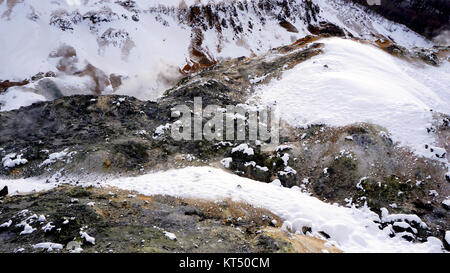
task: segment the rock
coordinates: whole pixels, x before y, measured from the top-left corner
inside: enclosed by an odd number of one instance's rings
[[[8,88],[16,86],[23,86],[29,84],[30,82],[29,80],[25,80],[18,82],[6,80],[4,81],[0,81],[0,95],[3,91],[4,93]]]
[[[406,233],[402,235],[401,238],[405,239],[405,240],[410,242],[414,240],[414,236],[412,234]]]
[[[8,193],[8,187],[6,186],[4,186],[2,190],[0,192],[0,197],[3,197],[7,195]]]
[[[298,31],[296,27],[289,22],[285,20],[281,20],[279,24],[289,32],[296,33],[298,33]]]
[[[446,210],[450,210],[450,199],[448,199],[443,201],[442,202],[442,207],[446,209]]]
[[[404,222],[394,222],[392,225],[393,230],[398,233],[406,232],[413,233],[417,233],[417,230],[413,229],[408,223]]]
[[[308,31],[315,35],[327,35],[341,37],[345,36],[345,32],[339,27],[338,26],[328,22],[321,22],[317,25],[309,25],[308,27]]]
[[[446,231],[444,237],[443,243],[446,250],[449,251],[450,251],[450,231]]]

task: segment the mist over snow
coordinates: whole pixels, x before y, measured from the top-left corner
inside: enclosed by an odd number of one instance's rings
[[[9,69],[0,69],[0,80],[19,81],[29,79],[39,73],[53,72],[60,81],[55,84],[61,95],[96,93],[109,94],[113,93],[131,95],[144,100],[159,98],[163,91],[173,86],[184,75],[180,72],[185,65],[201,62],[206,57],[211,62],[224,59],[263,53],[274,47],[288,44],[309,34],[308,25],[324,21],[335,24],[353,36],[376,40],[378,35],[388,36],[403,46],[431,46],[430,42],[403,26],[389,21],[374,14],[367,14],[361,7],[351,4],[344,4],[339,0],[314,2],[319,8],[317,13],[309,6],[307,1],[287,1],[287,10],[276,1],[268,1],[274,8],[270,10],[262,8],[253,1],[176,1],[136,1],[131,4],[123,4],[119,1],[67,0],[47,1],[27,0],[23,1],[0,1],[0,32],[10,34],[0,36],[0,62]],[[193,19],[190,7],[211,4],[218,21],[211,26],[202,13]],[[46,85],[33,84],[10,88],[9,93],[14,90],[37,93],[49,100],[54,99]],[[63,47],[68,47],[74,53],[68,56],[55,55]],[[281,20],[286,20],[293,26],[289,31],[280,25]],[[237,9],[232,5],[245,4],[246,10]],[[193,48],[205,57],[196,58]],[[70,62],[71,70],[60,67]],[[4,104],[9,102],[0,95],[0,100]],[[216,24],[225,24],[218,32]],[[16,106],[9,106],[1,107],[2,111]],[[24,101],[23,105],[29,105],[29,101]],[[116,79],[120,82],[113,86]]]

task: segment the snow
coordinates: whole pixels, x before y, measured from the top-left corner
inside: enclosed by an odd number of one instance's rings
[[[232,158],[230,157],[226,158],[225,158],[221,160],[221,164],[226,168],[230,168],[230,163],[232,162]]]
[[[171,240],[176,240],[176,235],[173,233],[169,233],[171,232],[164,231],[164,235]]]
[[[70,242],[66,245],[66,249],[68,249],[70,253],[80,253],[84,250],[81,247],[81,243],[76,241],[72,241]]]
[[[385,208],[381,208],[382,217],[381,218],[382,222],[389,223],[387,222],[404,221],[414,222],[419,225],[423,228],[428,228],[426,224],[416,215],[408,214],[389,214],[387,209]]]
[[[246,143],[242,144],[241,144],[236,147],[232,149],[232,153],[239,152],[241,152],[248,155],[254,155],[254,150],[252,148],[248,147],[248,144],[244,144]]]
[[[33,248],[42,248],[47,250],[48,251],[52,251],[54,249],[61,250],[63,249],[63,245],[61,244],[49,242],[42,242],[44,243],[40,243],[33,245]]]
[[[11,226],[12,222],[12,220],[10,220],[0,225],[0,228],[7,228]]]
[[[324,20],[328,21],[347,30],[355,37],[359,37],[370,40],[374,38],[373,33],[377,33],[385,37],[388,37],[400,45],[407,47],[412,47],[416,46],[421,47],[426,47],[430,45],[430,42],[413,31],[404,26],[385,19],[377,15],[366,13],[362,10],[366,8],[341,0],[317,0],[313,1],[321,7],[321,11],[318,16]]]
[[[65,158],[70,157],[76,152],[68,152],[68,149],[65,149],[64,151],[58,152],[53,153],[48,156],[48,159],[44,160],[39,166],[40,167],[52,164],[59,160],[63,160]]]
[[[36,232],[36,228],[34,228],[27,223],[24,223],[24,230],[20,232],[19,236],[20,235],[25,235],[33,233],[35,230]]]
[[[144,12],[140,13],[140,22],[119,18],[106,24],[97,24],[93,29],[88,21],[73,25],[74,29],[70,31],[61,31],[57,27],[49,25],[52,16],[66,10],[68,14],[77,11],[82,14],[92,11],[98,12],[107,8],[118,14],[123,14],[131,18],[133,12],[129,11],[114,3],[101,3],[104,1],[93,1],[80,5],[71,5],[63,1],[50,1],[30,0],[23,3],[18,3],[14,8],[10,18],[1,17],[0,32],[15,34],[0,37],[0,62],[9,68],[0,70],[0,79],[21,80],[28,78],[40,72],[57,71],[55,67],[56,60],[49,58],[49,53],[56,49],[63,44],[70,45],[76,49],[79,66],[83,67],[86,63],[90,63],[104,71],[108,76],[112,73],[128,76],[120,92],[138,96],[142,98],[156,98],[168,85],[157,77],[171,78],[171,73],[176,74],[177,66],[181,66],[188,56],[188,48],[190,41],[190,32],[184,27],[178,25],[177,19],[163,14],[162,18],[167,21],[170,27],[166,27],[151,14]],[[123,41],[104,46],[99,43],[99,38],[110,28],[118,30],[123,29],[128,32],[134,45],[128,56],[123,55]],[[77,76],[67,79],[67,84],[76,86]],[[27,18],[32,13],[38,14],[38,18],[34,21]],[[6,10],[6,2],[0,5],[0,15]],[[142,93],[143,85],[149,88],[146,94]],[[158,94],[152,93],[158,89]]]
[[[445,237],[444,238],[448,245],[450,245],[450,231],[446,231],[445,233]]]
[[[290,156],[288,155],[290,154],[286,153],[280,158],[283,160],[285,166],[287,166],[287,165],[289,161]]]
[[[52,189],[58,185],[55,183],[46,183],[46,179],[35,177],[37,178],[15,179],[4,179],[0,177],[0,189],[7,185],[10,195],[14,195],[20,193],[28,193],[33,192],[46,191]]]
[[[252,161],[244,163],[244,166],[247,167],[249,166],[256,167],[256,162],[255,161]]]
[[[15,153],[11,153],[2,158],[2,163],[5,168],[13,168],[16,166],[25,164],[29,161],[28,160],[21,157],[24,155],[18,155]]]
[[[45,215],[39,215],[38,220],[36,221],[40,222],[41,222],[41,223],[46,221],[46,219]]]
[[[308,60],[285,72],[281,80],[276,80],[259,88],[255,95],[264,104],[274,105],[279,108],[283,119],[293,126],[300,127],[305,127],[312,124],[326,124],[332,126],[341,126],[361,122],[373,123],[384,127],[391,133],[393,140],[410,147],[419,154],[436,158],[431,152],[426,150],[425,145],[433,144],[435,140],[427,131],[433,121],[431,109],[450,115],[450,81],[444,79],[450,78],[450,63],[446,63],[439,67],[421,66],[404,61],[394,57],[374,46],[340,38],[330,38],[320,40],[325,44],[324,53]]]
[[[347,252],[442,252],[442,243],[437,239],[430,237],[428,242],[414,244],[399,238],[390,238],[388,234],[379,228],[375,221],[381,222],[380,218],[366,207],[358,209],[354,207],[349,208],[325,203],[300,191],[271,185],[240,177],[215,168],[207,167],[187,167],[189,168],[154,173],[136,177],[120,178],[107,181],[107,185],[126,190],[131,190],[147,195],[168,195],[178,197],[217,200],[229,198],[233,200],[246,202],[254,206],[268,209],[285,221],[285,226],[289,226],[292,232],[300,232],[305,225],[310,227],[313,235],[320,236],[319,232],[322,231],[331,236],[330,242]],[[389,215],[386,210],[383,216],[383,220],[400,222],[404,220],[415,222],[426,227],[417,215]]]
[[[277,152],[282,152],[286,150],[292,149],[292,146],[291,145],[287,145],[283,144],[284,145],[279,145],[276,149]]]
[[[264,165],[264,167],[257,165],[255,167],[260,170],[264,172],[268,172],[269,171],[268,167],[265,167]]]
[[[85,232],[84,231],[80,231],[80,235],[82,239],[83,237],[86,241],[87,242],[93,245],[95,245],[95,238],[91,236]]]
[[[169,123],[164,124],[166,125],[161,125],[156,128],[154,134],[153,139],[155,139],[164,134],[165,132],[166,131],[170,129],[171,128],[171,124]]]
[[[8,111],[31,105],[32,104],[37,102],[46,101],[46,99],[44,96],[30,92],[19,90],[16,88],[10,88],[5,92],[0,94],[0,111]]]
[[[266,167],[264,167],[257,165],[255,161],[252,161],[244,163],[244,166],[247,167],[251,166],[260,170],[264,172],[268,172],[266,171],[270,170]],[[228,167],[225,168],[229,168],[229,165],[228,163]]]
[[[288,166],[282,171],[277,172],[281,175],[287,175],[293,173],[291,174],[296,174],[297,172],[293,169],[290,167]]]
[[[435,197],[439,196],[438,192],[435,190],[429,190],[429,195],[431,196],[435,196]]]
[[[320,40],[325,44],[324,53],[300,64],[284,74],[282,78],[260,88],[256,95],[265,104],[275,104],[281,109],[288,109],[282,117],[291,125],[301,127],[319,123],[338,126],[359,122],[369,122],[381,125],[389,131],[393,139],[421,154],[431,157],[444,157],[446,150],[433,146],[435,140],[426,130],[432,123],[432,109],[449,115],[450,91],[450,64],[446,63],[438,68],[409,63],[393,57],[373,46],[349,40],[332,38]],[[142,99],[155,99],[174,80],[176,73],[189,57],[188,49],[191,41],[191,29],[179,22],[176,16],[161,14],[161,21],[152,13],[140,12],[140,22],[125,21],[121,19],[93,27],[87,22],[74,26],[74,30],[64,32],[47,24],[55,10],[79,11],[83,13],[108,7],[119,14],[132,15],[132,13],[111,2],[97,1],[64,0],[54,1],[29,0],[15,5],[12,15],[0,18],[0,32],[14,34],[0,37],[0,63],[9,68],[0,70],[0,79],[23,80],[39,72],[54,71],[58,60],[48,55],[64,43],[76,48],[79,69],[89,62],[109,75],[113,73],[127,76],[117,93],[132,95]],[[216,200],[229,198],[268,209],[284,220],[283,229],[300,233],[304,227],[309,227],[315,237],[322,231],[331,236],[330,242],[349,252],[441,252],[442,243],[431,236],[426,243],[415,244],[396,238],[391,238],[374,221],[387,222],[406,227],[406,221],[417,223],[426,229],[425,223],[416,215],[390,214],[384,208],[381,219],[367,208],[342,207],[325,203],[294,188],[284,188],[277,178],[269,185],[233,175],[211,167],[191,167],[182,169],[106,181],[108,185],[149,195],[159,194]],[[240,22],[254,21],[254,32],[245,30],[237,36],[229,28],[218,34],[215,30],[206,30],[203,45],[216,59],[263,53],[273,47],[284,45],[309,33],[302,21],[292,22],[300,33],[294,34],[281,31],[276,19],[268,19],[264,25],[256,18],[257,10],[247,13],[237,10]],[[318,14],[319,20],[329,21],[344,28],[356,37],[373,39],[372,32],[384,35],[405,46],[430,46],[429,42],[404,27],[374,16],[370,17],[355,6],[340,6],[340,1],[316,0],[322,9]],[[37,84],[30,84],[24,87],[13,87],[0,95],[0,111],[7,111],[50,99],[36,89]],[[14,180],[0,179],[0,187],[8,186],[11,193],[49,190],[57,185],[39,177]],[[92,83],[91,79],[59,74],[53,79],[64,95],[86,92]],[[99,44],[99,36],[110,28],[125,29],[134,45],[128,55],[124,57],[120,43],[103,46]],[[137,0],[137,5],[144,10],[158,5],[179,6],[180,0],[154,1]],[[21,155],[9,154],[2,159],[3,167],[11,168],[28,162]],[[40,166],[51,164],[68,156],[66,150],[50,155]],[[246,143],[232,149],[252,156],[255,152]],[[283,156],[286,168],[279,175],[296,174],[295,170],[287,166],[289,154]],[[51,249],[61,249],[60,244],[42,243],[33,247]],[[154,138],[158,137],[170,128],[170,123],[156,128]],[[95,238],[81,230],[79,235],[89,243],[95,244]],[[25,222],[21,234],[28,234],[36,230]],[[187,5],[207,3],[208,0],[184,0]],[[232,158],[225,158],[220,163],[229,169]],[[263,76],[250,79],[253,84],[265,80]],[[175,233],[163,232],[170,240],[176,239]],[[42,228],[45,232],[54,228],[50,222]],[[4,14],[7,4],[0,3],[0,14]],[[39,16],[31,21],[26,17],[33,13]],[[433,148],[433,152],[424,148],[426,144]],[[0,226],[12,225],[10,220]],[[268,168],[252,165],[264,171]],[[444,239],[449,241],[448,230]],[[113,92],[105,88],[104,93]]]
[[[149,9],[161,6],[170,7],[178,7],[181,2],[177,0],[159,1],[136,0],[136,8],[139,12],[139,21],[130,20],[135,13],[119,5],[117,1],[95,0],[91,1],[65,0],[46,1],[36,0],[26,0],[15,4],[9,15],[7,0],[0,3],[0,33],[10,33],[0,37],[0,63],[9,69],[0,69],[0,79],[16,80],[20,81],[27,79],[40,72],[54,71],[57,77],[52,79],[64,95],[83,94],[93,89],[93,80],[89,77],[80,77],[61,72],[56,68],[59,58],[49,58],[50,53],[65,45],[73,47],[77,55],[75,67],[82,70],[88,62],[108,75],[112,74],[124,76],[122,85],[115,93],[135,96],[141,99],[156,99],[180,77],[179,70],[190,59],[189,48],[193,31],[188,22],[183,21],[176,11],[153,12]],[[247,11],[234,9],[236,25],[243,24],[242,33],[235,33],[231,27],[224,28],[219,33],[215,28],[204,30],[202,48],[216,60],[264,53],[272,48],[288,44],[309,34],[304,20],[308,15],[304,10],[305,1],[298,1],[295,5],[300,14],[290,20],[299,33],[290,33],[280,26],[277,15],[285,12],[279,7],[270,11],[262,11],[250,4]],[[345,29],[355,37],[374,39],[380,35],[391,38],[402,46],[431,46],[430,42],[404,26],[389,21],[375,14],[368,15],[363,8],[340,0],[316,0],[321,10],[317,12],[317,21],[328,21]],[[23,87],[11,88],[10,92],[0,95],[0,101],[7,102],[0,110],[5,111],[28,105],[34,102],[51,99],[33,83]],[[94,24],[85,19],[76,24],[70,23],[72,29],[63,31],[50,23],[55,15],[60,15],[62,19],[69,21],[77,11],[81,15],[91,12],[99,12],[111,11],[118,16],[111,16],[111,21]],[[188,6],[195,4],[205,4],[212,1],[185,0]],[[219,9],[217,14],[222,18],[228,18],[231,14]],[[106,87],[102,90],[105,94],[113,92],[111,87]],[[120,34],[105,40],[111,31]],[[256,83],[264,78],[251,79]],[[251,20],[253,28],[247,26]]]
[[[270,184],[277,187],[282,187],[281,181],[278,179],[274,179]]]
[[[409,229],[409,228],[414,232],[412,233],[417,233],[417,229],[412,228],[408,223],[404,222],[394,222],[393,225],[394,226],[401,228],[405,230]]]
[[[389,214],[387,209],[382,209],[382,218],[370,211],[367,207],[357,208],[353,206],[347,207],[341,207],[335,204],[328,204],[301,191],[296,186],[290,189],[282,187],[280,181],[276,179],[271,183],[267,184],[234,175],[213,167],[189,167],[187,168],[153,173],[136,177],[118,178],[99,183],[95,180],[85,184],[94,186],[107,187],[111,186],[121,189],[133,191],[146,195],[167,195],[176,197],[193,198],[211,200],[223,200],[229,198],[234,201],[246,202],[253,206],[268,209],[282,219],[292,232],[301,232],[304,226],[311,228],[311,236],[321,236],[319,232],[322,231],[331,236],[329,241],[346,252],[442,252],[442,244],[437,238],[429,237],[427,242],[414,244],[401,239],[401,235],[390,239],[388,229],[380,230],[375,221],[383,223],[395,223],[400,226],[404,223],[415,223],[426,229],[427,225],[416,215],[398,214]],[[15,191],[26,192],[32,188],[39,189],[44,185],[49,188],[56,186],[55,184],[45,183],[45,179],[10,180],[8,185],[16,185]],[[95,243],[95,238],[80,230],[80,236],[90,243]],[[23,224],[25,233],[35,231],[25,220]],[[50,222],[43,227],[44,231],[55,228]],[[1,185],[8,180],[0,180]],[[35,218],[40,219],[36,214]]]
[[[447,205],[445,206],[450,207],[450,199],[445,199],[447,200],[442,201],[442,204]]]
[[[51,224],[53,223],[51,222],[47,223],[43,228],[42,226],[42,229],[45,233],[48,232],[52,231],[55,226]]]

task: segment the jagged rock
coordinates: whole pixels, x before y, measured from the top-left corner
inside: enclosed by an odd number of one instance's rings
[[[8,187],[6,186],[5,185],[1,191],[0,189],[0,197],[3,197],[7,195],[8,193]]]
[[[345,32],[342,29],[335,25],[331,23],[325,22],[321,22],[317,25],[309,25],[308,27],[308,31],[316,35],[327,35],[341,37],[345,36]]]
[[[4,92],[5,91],[9,88],[15,86],[23,86],[29,84],[29,80],[24,80],[19,82],[6,80],[4,81],[0,81],[0,93]]]

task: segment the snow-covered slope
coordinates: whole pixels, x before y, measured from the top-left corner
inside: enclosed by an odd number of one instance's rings
[[[155,173],[134,177],[110,179],[100,185],[105,186],[112,186],[120,189],[136,191],[145,195],[167,195],[177,197],[192,198],[210,200],[223,200],[229,198],[234,201],[246,202],[254,206],[268,209],[277,215],[284,221],[283,227],[286,231],[302,233],[303,226],[311,228],[309,235],[322,237],[319,232],[324,232],[330,236],[329,242],[347,252],[443,252],[442,242],[434,237],[429,237],[426,243],[412,243],[398,237],[390,237],[392,227],[389,225],[382,230],[375,221],[380,222],[393,220],[398,224],[409,225],[404,221],[415,222],[420,225],[426,225],[415,215],[393,215],[383,214],[381,218],[366,207],[360,208],[339,206],[326,203],[301,191],[299,187],[287,188],[281,187],[275,184],[267,184],[230,174],[222,170],[209,167],[188,167],[188,168]],[[46,184],[43,179],[40,184],[37,179],[28,179],[16,184],[16,180],[0,180],[0,185],[7,185],[17,191],[30,191],[33,187],[37,190],[47,189],[57,184]],[[98,186],[94,181],[93,186]]]
[[[342,29],[345,34],[372,40],[381,37],[389,37],[397,43],[406,46],[430,46],[429,42],[404,26],[390,22],[380,16],[367,14],[361,7],[338,0],[326,0],[309,1],[305,0],[269,1],[246,0],[234,1],[166,1],[58,0],[52,1],[30,0],[0,0],[0,33],[9,34],[0,36],[0,64],[0,81],[21,81],[35,77],[33,83],[18,88],[43,95],[48,99],[54,98],[54,88],[50,92],[47,83],[39,83],[50,79],[39,79],[35,74],[51,72],[59,80],[54,80],[58,95],[82,94],[87,92],[102,93],[116,92],[135,96],[142,99],[154,99],[186,72],[210,65],[223,58],[263,53],[271,48],[287,44],[309,34],[312,27],[325,23],[332,24]]]
[[[427,132],[433,120],[433,110],[450,115],[450,66],[448,62],[439,67],[432,67],[427,65],[405,61],[392,56],[377,47],[350,40],[335,38],[321,40],[325,45],[324,54],[318,55],[286,72],[282,79],[261,87],[256,95],[262,102],[269,104],[276,104],[282,111],[282,117],[293,126],[306,126],[312,124],[326,124],[334,126],[343,126],[359,122],[366,122],[380,125],[386,128],[394,140],[399,142],[403,145],[412,147],[415,151],[425,154],[430,153],[425,149],[425,145],[434,145],[434,137]]]

